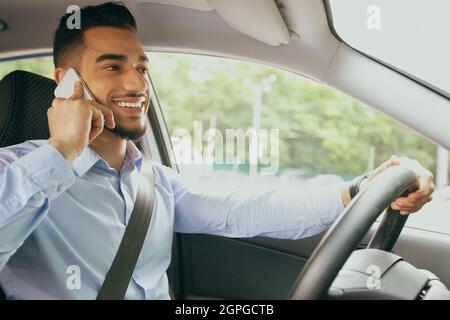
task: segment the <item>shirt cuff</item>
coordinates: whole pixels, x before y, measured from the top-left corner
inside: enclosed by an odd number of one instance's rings
[[[65,189],[74,183],[74,175],[71,166],[67,162],[59,151],[53,146],[49,144],[39,148],[18,159],[15,164],[19,166],[25,171],[27,176],[43,191],[51,189],[55,187],[60,187],[57,189]]]

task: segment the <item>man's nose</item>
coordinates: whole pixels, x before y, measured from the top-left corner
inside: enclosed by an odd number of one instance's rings
[[[143,75],[141,74],[136,70],[130,70],[125,76],[123,85],[124,89],[128,91],[132,91],[142,93],[146,92],[148,88],[148,85]]]

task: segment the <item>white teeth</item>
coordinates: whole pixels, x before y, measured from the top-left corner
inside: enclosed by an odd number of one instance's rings
[[[141,106],[141,102],[132,103],[130,102],[117,102],[116,104],[121,107],[138,108],[142,107]]]

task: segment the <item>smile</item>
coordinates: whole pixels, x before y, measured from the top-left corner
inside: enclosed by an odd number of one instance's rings
[[[131,111],[134,113],[139,112],[143,110],[145,105],[145,101],[146,101],[145,97],[138,97],[140,98],[124,99],[113,99],[112,101],[114,105],[115,106],[128,113]]]
[[[116,104],[121,107],[136,108],[140,108],[142,106],[142,102],[133,103],[131,102],[120,102],[116,103]]]

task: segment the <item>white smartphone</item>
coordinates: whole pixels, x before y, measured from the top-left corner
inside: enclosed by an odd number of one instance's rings
[[[95,100],[92,94],[88,88],[86,84],[82,78],[76,70],[70,67],[59,84],[54,91],[55,97],[67,99],[73,95],[75,83],[77,81],[81,81],[83,88],[84,93],[83,95],[86,100]]]

